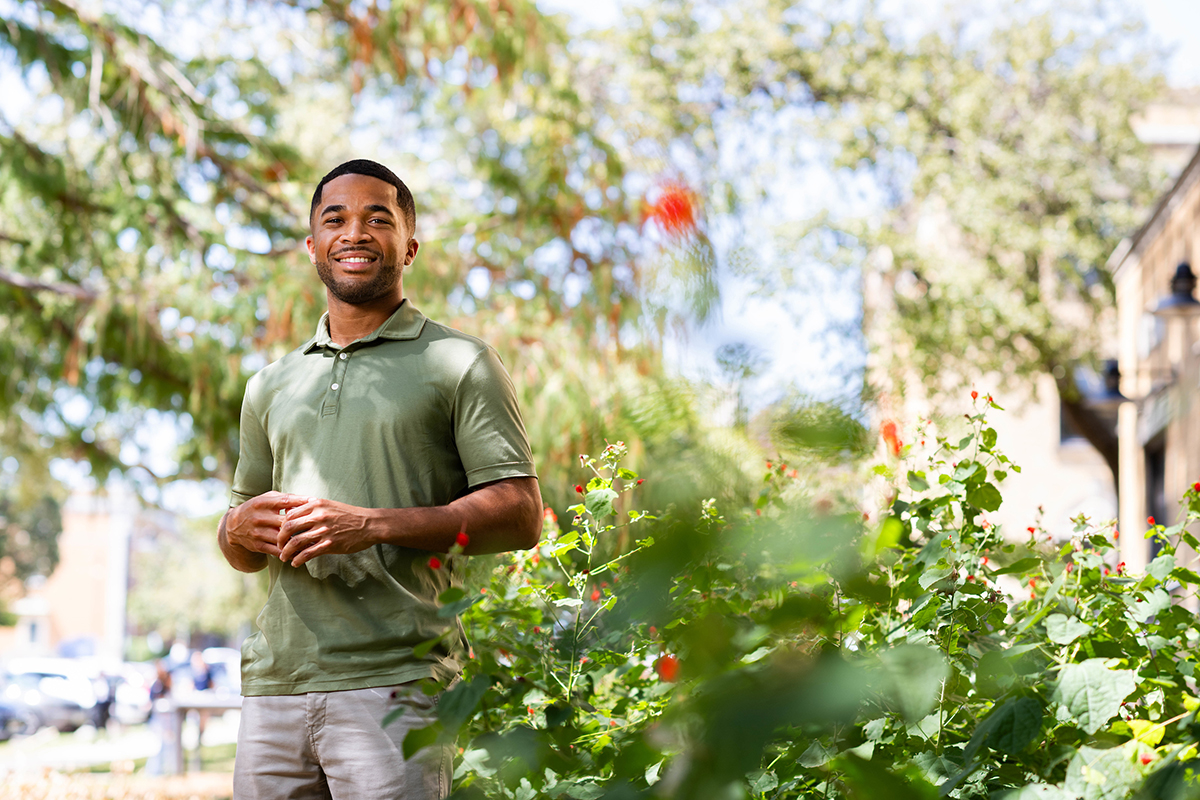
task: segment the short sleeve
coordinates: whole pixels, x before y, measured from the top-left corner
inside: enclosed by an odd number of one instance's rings
[[[269,440],[253,402],[253,389],[258,381],[252,379],[247,386],[240,414],[240,438],[239,455],[231,491],[230,508],[272,490],[274,460]]]
[[[497,354],[492,348],[487,347],[479,353],[461,378],[456,390],[452,423],[456,446],[467,477],[468,485],[473,487],[499,480],[516,477],[536,477],[531,450],[518,406],[514,387]]]

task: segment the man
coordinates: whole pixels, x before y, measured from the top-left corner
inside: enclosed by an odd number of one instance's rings
[[[463,644],[457,621],[437,617],[437,596],[451,584],[454,563],[430,557],[447,552],[465,530],[470,554],[535,547],[541,529],[541,500],[532,458],[511,383],[494,350],[478,340],[426,319],[402,294],[402,273],[418,253],[412,195],[399,177],[375,162],[355,159],[325,175],[313,194],[307,250],[326,289],[328,308],[311,340],[251,378],[241,412],[241,452],[233,483],[231,506],[219,525],[218,540],[228,563],[243,571],[270,570],[269,596],[255,632],[243,645],[243,706],[235,771],[236,798],[434,798],[449,793],[450,749],[429,747],[407,762],[400,749],[406,731],[432,722],[435,702],[419,686],[429,677],[446,686],[457,676]],[[380,721],[398,706],[406,712],[385,728]],[[421,656],[413,649],[432,640],[438,643]]]

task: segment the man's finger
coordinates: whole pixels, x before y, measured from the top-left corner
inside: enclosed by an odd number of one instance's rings
[[[285,510],[297,507],[309,501],[308,497],[288,493],[272,492],[268,492],[262,495],[259,495],[256,499],[262,507],[278,511]]]
[[[329,539],[321,540],[293,555],[291,562],[293,567],[298,567],[330,548],[333,544]]]

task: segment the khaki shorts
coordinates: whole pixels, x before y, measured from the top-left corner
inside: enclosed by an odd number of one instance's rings
[[[242,708],[234,773],[234,800],[421,800],[440,800],[450,793],[452,749],[449,745],[425,747],[406,762],[402,754],[402,744],[408,730],[425,727],[435,720],[436,698],[425,695],[416,681],[395,686],[299,695],[246,697]],[[404,712],[385,728],[380,724],[388,712],[403,706]]]

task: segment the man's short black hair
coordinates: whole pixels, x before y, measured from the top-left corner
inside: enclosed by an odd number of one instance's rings
[[[333,179],[349,174],[358,174],[376,178],[392,185],[396,188],[398,204],[404,217],[411,237],[415,232],[415,204],[411,192],[401,179],[385,166],[374,161],[366,159],[355,159],[340,164],[324,176],[314,190],[310,207],[310,223],[321,200],[323,187]]]

